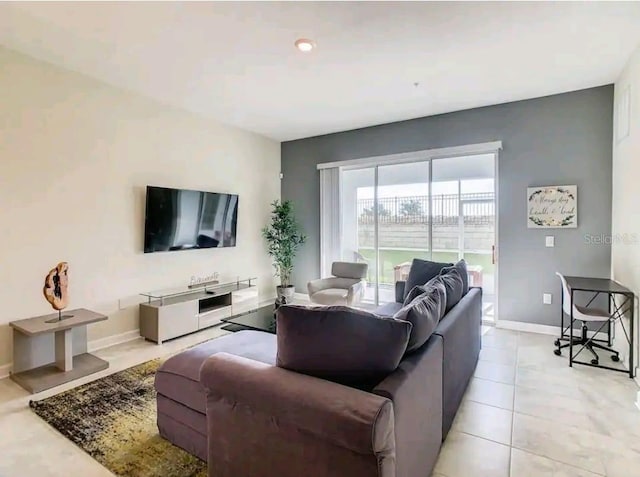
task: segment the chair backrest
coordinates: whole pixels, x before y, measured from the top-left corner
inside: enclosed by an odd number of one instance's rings
[[[571,298],[568,286],[566,280],[564,276],[558,272],[555,273],[560,279],[562,284],[563,302],[563,312],[569,315],[571,314]]]
[[[333,262],[331,272],[333,276],[342,278],[361,279],[365,278],[367,273],[368,267],[367,263],[341,262]]]

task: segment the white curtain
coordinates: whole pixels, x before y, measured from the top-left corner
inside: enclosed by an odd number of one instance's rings
[[[341,249],[340,245],[341,229],[340,172],[339,167],[333,168],[320,169],[320,217],[321,221],[320,226],[321,235],[320,254],[320,263],[321,277],[326,277],[331,276],[331,264],[335,261],[341,260]]]

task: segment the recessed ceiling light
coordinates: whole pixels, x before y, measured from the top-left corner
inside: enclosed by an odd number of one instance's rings
[[[302,38],[295,41],[295,45],[297,49],[303,52],[308,52],[312,51],[315,47],[316,46],[314,42],[311,40]]]

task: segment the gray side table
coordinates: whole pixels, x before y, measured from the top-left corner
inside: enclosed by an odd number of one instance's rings
[[[107,316],[85,309],[64,311],[63,315],[73,315],[57,322],[58,313],[16,321],[9,323],[13,330],[13,368],[10,378],[31,393],[36,393],[108,368],[109,363],[87,352],[87,324],[108,320]]]

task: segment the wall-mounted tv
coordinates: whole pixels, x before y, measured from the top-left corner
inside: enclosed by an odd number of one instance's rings
[[[236,246],[236,240],[238,205],[238,195],[148,186],[146,192],[145,234],[144,253],[208,248],[231,247]]]

